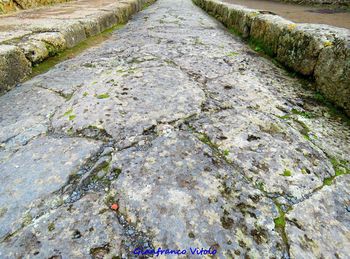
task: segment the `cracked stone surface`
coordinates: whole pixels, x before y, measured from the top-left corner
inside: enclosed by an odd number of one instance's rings
[[[49,194],[56,190],[60,189],[68,180],[69,175],[81,165],[98,149],[99,145],[98,141],[93,141],[82,139],[58,139],[47,137],[43,137],[34,140],[20,149],[0,166],[2,187],[0,194],[0,207],[3,212],[0,219],[1,231],[0,233],[1,237],[12,232],[27,219],[25,212],[33,201],[40,199],[46,199]],[[13,202],[15,198],[16,202]]]
[[[181,249],[189,244],[200,247],[218,247],[226,258],[235,254],[248,255],[252,257],[262,256],[267,257],[272,254],[282,258],[283,252],[283,241],[274,228],[273,218],[278,216],[277,210],[272,200],[265,197],[262,192],[252,187],[232,168],[221,161],[214,158],[212,150],[190,133],[176,132],[166,133],[150,143],[149,149],[143,150],[138,147],[131,148],[117,153],[113,159],[117,167],[123,168],[123,172],[111,187],[117,191],[121,208],[120,212],[129,216],[131,222],[150,233],[156,247],[172,247],[176,249]]]
[[[350,195],[349,190],[350,178],[347,176],[340,176],[335,181],[334,185],[325,187],[323,191],[316,194],[313,197],[302,203],[297,205],[294,210],[287,214],[287,225],[286,230],[287,234],[290,239],[292,257],[307,257],[344,258],[348,253],[349,229],[350,225],[349,216],[350,204],[349,199]],[[307,215],[303,211],[308,211]]]
[[[188,0],[159,0],[136,16],[104,43],[54,67],[48,72],[33,78],[0,97],[0,165],[0,258],[114,258],[134,258],[133,249],[187,249],[187,257],[191,258],[189,247],[217,249],[216,258],[347,258],[350,253],[350,198],[348,189],[350,178],[350,137],[349,118],[320,102],[310,83],[292,76],[271,61],[254,51]],[[113,211],[110,206],[116,203],[119,209]]]

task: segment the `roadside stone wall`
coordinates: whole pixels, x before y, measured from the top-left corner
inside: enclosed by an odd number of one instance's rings
[[[2,14],[14,11],[21,9],[28,9],[45,5],[49,5],[57,3],[61,3],[70,1],[72,0],[15,0],[17,1],[11,0],[0,0],[0,14]]]
[[[244,38],[248,38],[263,48],[265,52],[290,69],[306,76],[313,78],[316,82],[317,90],[330,100],[336,105],[343,108],[348,115],[350,115],[350,31],[346,29],[334,27],[326,25],[312,24],[298,24],[280,17],[276,15],[268,14],[264,11],[246,8],[242,6],[225,3],[215,0],[193,0],[193,2],[217,18],[226,26],[233,29]]]

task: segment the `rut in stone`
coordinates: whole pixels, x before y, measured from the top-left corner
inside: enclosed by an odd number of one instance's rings
[[[294,77],[252,49],[188,0],[159,0],[154,4],[138,14],[122,29],[116,31],[108,41],[20,85],[0,98],[0,142],[0,257],[67,258],[139,257],[135,252],[136,247],[142,250],[162,249],[187,250],[187,257],[192,257],[189,247],[216,250],[218,258],[305,258],[310,257],[345,258],[350,254],[349,183],[350,128],[346,121],[317,101],[307,82]],[[109,208],[114,202],[120,206],[116,212]]]

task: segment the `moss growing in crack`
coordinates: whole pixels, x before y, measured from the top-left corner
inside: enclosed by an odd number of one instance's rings
[[[103,94],[96,95],[96,98],[101,99],[105,99],[110,97],[111,96],[107,93],[103,93]]]
[[[23,216],[22,221],[22,227],[24,227],[30,224],[31,224],[31,223],[33,219],[31,215],[32,214],[27,213]]]
[[[263,192],[265,192],[265,183],[260,181],[261,182],[256,182],[255,184],[256,188]]]
[[[50,222],[48,225],[48,231],[51,232],[54,230],[55,230],[55,226],[54,222]]]
[[[75,119],[76,117],[76,115],[72,114],[74,115],[69,115],[68,119],[71,121]]]
[[[237,52],[232,52],[234,51],[230,52],[224,55],[228,57],[233,57],[237,55],[239,55],[239,53]]]
[[[229,150],[225,149],[224,151],[223,149],[223,154],[224,156],[228,156],[230,152]]]
[[[209,137],[209,136],[204,133],[202,133],[196,132],[194,128],[189,125],[188,126],[190,131],[192,131],[197,137],[200,141],[210,147],[214,154],[215,155],[220,158],[224,160],[228,163],[233,163],[226,157],[229,155],[229,151],[227,150],[222,151],[217,144],[212,142]]]
[[[335,177],[333,176],[334,177],[325,178],[323,182],[324,187],[325,185],[330,186],[332,184]]]
[[[68,116],[73,113],[73,109],[70,109],[66,111],[63,115],[64,116]]]
[[[132,74],[137,72],[137,68],[128,68],[124,69],[120,68],[121,69],[117,69],[116,72],[122,74],[124,75],[122,76],[125,76],[129,74]]]
[[[284,228],[286,223],[285,220],[284,215],[282,215],[274,219],[274,223],[276,228]]]
[[[301,133],[305,139],[310,141],[311,139],[310,135],[309,134],[311,131],[309,127],[302,121],[292,117],[291,114],[286,114],[288,115],[280,116],[276,116],[281,119],[286,120],[292,119],[295,123],[299,125],[300,129],[299,127],[300,134]]]
[[[305,118],[311,118],[315,117],[309,112],[305,111],[300,111],[296,109],[292,109],[291,112],[292,114],[299,115]]]
[[[211,147],[211,148],[218,149],[218,145],[214,144],[216,143],[211,142],[210,138],[205,134],[203,133],[198,133],[198,139],[205,144]]]
[[[309,128],[305,123],[299,120],[293,120],[301,126],[301,128],[300,132],[304,137],[306,140],[310,140],[310,138],[309,134],[311,130]]]
[[[350,174],[350,162],[343,160],[339,160],[335,158],[331,158],[331,160],[330,160],[333,166],[335,173],[336,176],[338,176],[346,174]]]
[[[279,215],[278,217],[274,218],[275,229],[279,232],[286,247],[289,251],[289,245],[287,236],[285,228],[286,224],[286,221],[285,216],[287,212],[291,210],[291,207],[287,208],[285,211],[282,209],[282,205],[275,200],[274,201],[275,205],[277,208]]]
[[[283,173],[283,176],[290,177],[292,174],[290,170],[286,169],[285,169]]]
[[[350,174],[350,163],[344,160],[339,160],[335,158],[331,158],[330,161],[332,164],[333,168],[335,172],[335,175],[324,179],[323,184],[323,186],[328,186],[332,185],[335,178],[342,175]]]

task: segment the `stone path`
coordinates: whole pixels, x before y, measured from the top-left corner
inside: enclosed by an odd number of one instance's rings
[[[305,89],[305,83],[295,78],[252,50],[188,0],[160,0],[136,16],[123,29],[116,31],[111,39],[75,58],[60,64],[45,74],[38,76],[0,97],[0,184],[0,258],[88,258],[138,257],[132,254],[135,248],[150,249],[187,249],[187,257],[200,257],[191,255],[189,248],[216,249],[218,258],[346,258],[350,253],[350,205],[349,176],[350,130],[348,122],[315,100],[315,94]],[[120,208],[114,212],[109,206],[117,202]]]

